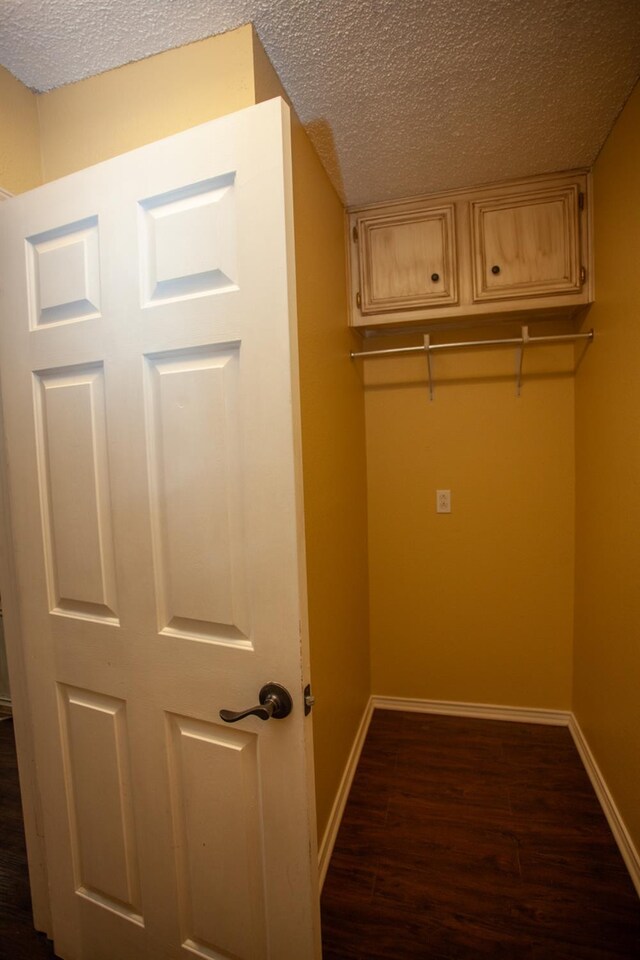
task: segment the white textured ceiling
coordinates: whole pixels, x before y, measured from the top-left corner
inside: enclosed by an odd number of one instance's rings
[[[0,7],[0,62],[28,86],[40,92],[253,21],[266,49],[336,185],[350,205],[591,164],[640,72],[640,0],[175,0],[2,0]]]

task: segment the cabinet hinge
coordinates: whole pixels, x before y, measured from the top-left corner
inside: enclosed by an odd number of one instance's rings
[[[356,294],[356,305],[360,310],[361,308],[361,295],[359,291]]]
[[[357,243],[359,239],[359,235],[357,225],[354,225],[352,232],[353,240],[353,241]]]
[[[580,281],[582,285],[586,282],[587,272],[585,267],[581,265],[580,272]]]
[[[584,210],[585,202],[585,197],[584,192],[580,191],[578,195],[578,204],[579,210]]]

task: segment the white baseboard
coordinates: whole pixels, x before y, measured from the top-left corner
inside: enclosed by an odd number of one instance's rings
[[[483,719],[491,719],[515,722],[543,724],[562,726],[569,726],[572,715],[569,711],[557,711],[540,708],[527,708],[485,704],[405,698],[397,698],[375,695],[371,697],[373,708],[427,713]]]
[[[640,897],[640,853],[633,843],[622,817],[612,796],[584,735],[574,714],[572,714],[569,729],[595,792],[597,796],[637,892]]]
[[[367,733],[373,712],[371,697],[365,708],[350,752],[322,840],[320,844],[318,858],[320,891],[322,889],[350,790]]]

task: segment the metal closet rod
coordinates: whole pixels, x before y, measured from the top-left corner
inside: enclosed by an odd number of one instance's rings
[[[375,350],[351,352],[349,356],[353,359],[358,358],[398,354],[419,353],[429,353],[433,351],[479,347],[506,346],[529,346],[559,342],[583,340],[593,340],[594,332],[592,329],[585,333],[541,336],[530,337],[526,334],[520,337],[482,340],[454,342],[432,344],[426,337],[424,345]],[[408,335],[411,331],[405,331]]]
[[[426,354],[429,398],[432,402],[434,398],[434,384],[431,355],[432,351],[480,347],[509,346],[516,346],[516,364],[515,368],[516,386],[516,397],[521,396],[523,356],[525,346],[571,341],[584,340],[592,341],[593,337],[593,329],[586,333],[529,337],[528,326],[522,325],[520,337],[431,344],[429,335],[423,335],[423,345],[370,351],[352,352],[350,358],[378,356],[393,354],[401,354],[421,352]]]

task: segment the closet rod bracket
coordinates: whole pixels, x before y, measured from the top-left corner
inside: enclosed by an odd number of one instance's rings
[[[524,349],[529,341],[529,327],[524,325],[521,328],[521,341],[518,345],[516,351],[516,397],[521,397],[522,377],[522,372]]]
[[[430,343],[430,335],[427,334],[423,336],[424,348],[426,353],[427,363],[427,372],[429,396],[430,403],[434,401],[434,390],[432,369],[432,365]]]

